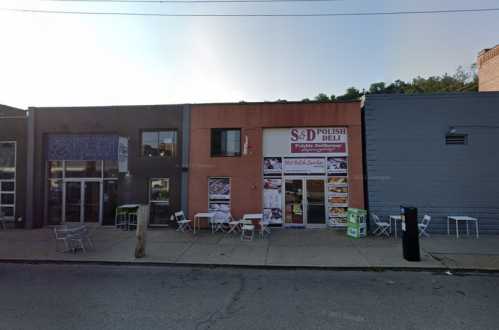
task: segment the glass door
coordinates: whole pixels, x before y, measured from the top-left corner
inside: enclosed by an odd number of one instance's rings
[[[306,221],[307,225],[326,225],[325,206],[325,184],[323,179],[306,179]]]
[[[64,218],[65,222],[81,222],[98,223],[100,218],[101,196],[101,181],[79,181],[65,181]]]
[[[64,218],[66,222],[81,222],[82,218],[82,203],[83,199],[82,186],[82,182],[78,181],[71,181],[65,183],[65,218]]]
[[[284,222],[286,226],[304,226],[303,199],[303,179],[286,179],[285,182],[285,222]]]
[[[90,181],[86,181],[84,184],[83,214],[82,218],[84,222],[88,222],[95,223],[99,222],[100,208],[100,182]]]

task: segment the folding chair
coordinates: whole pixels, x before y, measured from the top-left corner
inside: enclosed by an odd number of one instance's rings
[[[224,227],[228,222],[227,220],[218,218],[217,220],[216,216],[216,214],[210,221],[212,232],[213,233],[219,232],[217,231],[225,232],[225,227]]]
[[[183,232],[186,230],[192,231],[191,222],[193,221],[191,220],[186,219],[186,218],[183,211],[178,211],[180,212],[175,212],[174,216],[178,226],[176,230],[176,231],[180,231]]]
[[[253,240],[255,227],[252,222],[251,220],[244,220],[244,219],[240,221],[241,225],[241,240],[244,241],[251,241]]]
[[[371,218],[373,219],[374,223],[377,227],[372,233],[378,236],[385,235],[383,236],[389,237],[391,233],[391,224],[388,222],[381,221],[379,217],[375,214],[371,212]]]
[[[67,237],[68,241],[76,244],[76,246],[72,246],[73,251],[76,252],[76,249],[80,248],[83,252],[86,252],[85,243],[88,247],[93,249],[93,244],[90,238],[89,230],[88,230],[87,226],[83,225],[83,226],[75,228],[70,229]]]
[[[228,224],[229,228],[227,232],[227,234],[236,233],[240,231],[241,229],[241,221],[237,220],[236,220],[231,216],[233,215],[229,215],[229,220]]]
[[[418,223],[419,233],[419,237],[423,236],[430,237],[430,236],[427,231],[427,229],[429,225],[432,217],[427,214],[425,214],[421,222],[422,223]]]
[[[56,250],[56,252],[59,252],[58,247],[58,242],[59,242],[63,241],[65,249],[61,252],[66,252],[70,250],[69,240],[68,229],[66,225],[62,225],[58,226],[54,226],[54,233],[56,242],[55,246]]]

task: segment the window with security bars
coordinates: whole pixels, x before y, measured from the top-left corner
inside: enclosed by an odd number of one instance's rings
[[[468,136],[465,134],[447,134],[446,137],[445,141],[446,145],[467,145]]]

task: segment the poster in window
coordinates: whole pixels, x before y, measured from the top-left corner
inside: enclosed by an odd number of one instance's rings
[[[285,174],[324,174],[325,170],[325,158],[313,158],[310,157],[306,158],[285,158],[283,164]]]
[[[348,167],[347,157],[329,157],[327,160],[327,172],[328,174],[332,174],[347,173]]]
[[[265,157],[264,160],[263,171],[264,175],[281,175],[282,173],[282,158],[280,157]]]
[[[208,192],[210,201],[211,200],[230,200],[230,179],[228,178],[209,178],[208,181],[208,187],[209,191]]]
[[[342,186],[328,185],[328,189],[330,197],[331,196],[347,196],[348,194],[348,187],[346,186]]]
[[[348,184],[348,180],[346,176],[332,176],[328,178],[328,185],[333,186],[331,185],[338,186],[345,186]]]
[[[348,196],[344,195],[345,196],[329,196],[328,198],[328,202],[334,207],[347,207],[348,205]]]
[[[282,215],[282,179],[268,178],[264,178],[263,204],[264,208],[263,213],[264,220],[269,222],[271,224],[283,224]]]

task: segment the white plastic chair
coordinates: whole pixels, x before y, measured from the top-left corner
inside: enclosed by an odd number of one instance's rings
[[[177,231],[179,231],[183,232],[186,230],[187,230],[191,231],[192,229],[191,225],[192,221],[187,219],[186,218],[183,211],[178,211],[180,212],[175,212],[175,217],[178,227],[177,226]]]
[[[430,236],[427,231],[427,229],[431,221],[431,216],[427,214],[425,214],[421,222],[422,223],[418,223],[419,233],[419,237],[423,236],[430,237]]]
[[[373,219],[374,223],[377,227],[372,233],[378,236],[385,235],[383,236],[389,237],[391,233],[391,225],[389,222],[381,221],[379,217],[375,214],[371,212],[371,218]]]

